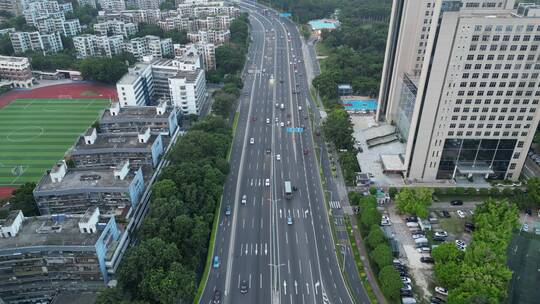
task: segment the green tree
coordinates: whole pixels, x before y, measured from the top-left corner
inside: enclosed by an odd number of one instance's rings
[[[329,113],[323,125],[323,130],[325,137],[333,142],[337,149],[352,149],[353,145],[352,135],[353,133],[353,129],[349,119],[349,115],[345,110],[341,109],[335,109]]]
[[[436,280],[439,285],[444,287],[450,289],[456,288],[461,282],[462,284],[461,277],[461,265],[456,262],[450,261],[451,262],[440,263],[436,263],[434,267],[434,271]]]
[[[81,61],[79,68],[82,74],[85,79],[92,80],[105,83],[113,84],[117,82],[127,71],[127,67],[124,62],[110,58],[96,57],[87,57]]]
[[[33,194],[33,191],[36,185],[35,183],[31,183],[27,182],[17,189],[13,191],[12,196],[9,200],[11,210],[21,210],[26,217],[35,216],[39,215],[39,211],[36,204]]]
[[[372,249],[376,248],[379,244],[382,244],[386,242],[386,240],[385,236],[383,232],[379,227],[379,225],[373,225],[371,228],[369,233],[365,240],[367,245]]]
[[[152,187],[154,197],[159,198],[161,197],[166,198],[174,196],[177,192],[176,184],[172,180],[168,179],[164,179],[155,183]]]
[[[459,250],[454,244],[449,242],[445,242],[434,248],[431,255],[437,263],[438,262],[444,263],[452,261],[455,262],[460,262],[463,258],[463,251]]]
[[[359,202],[360,206],[363,208],[376,208],[377,206],[377,201],[376,197],[372,195],[367,195],[369,196],[362,196]]]
[[[348,193],[348,197],[350,204],[355,206],[359,205],[361,200],[363,196],[358,192],[351,191]]]
[[[397,208],[399,212],[404,213],[413,214],[423,218],[427,217],[429,213],[428,208],[431,204],[432,200],[432,189],[422,187],[416,188],[412,188],[403,188],[397,195],[395,200]]]
[[[187,32],[185,30],[173,29],[169,31],[164,33],[164,36],[167,38],[171,38],[173,43],[184,44],[185,44],[189,43],[189,40],[187,36]]]
[[[120,303],[124,300],[124,296],[121,289],[117,287],[113,288],[107,288],[101,291],[97,299],[96,300],[96,304],[113,304]]]
[[[160,10],[165,11],[170,10],[174,10],[176,7],[175,1],[167,0],[160,4]]]
[[[136,35],[134,36],[139,37],[143,37],[147,35],[152,35],[157,36],[163,38],[164,36],[164,31],[157,24],[145,23],[143,22],[138,24],[138,31]]]
[[[214,96],[214,101],[212,105],[212,112],[215,114],[227,119],[230,117],[232,112],[233,106],[236,100],[236,97],[230,94],[223,93],[219,93]]]
[[[379,244],[370,254],[371,260],[377,265],[378,269],[381,269],[386,266],[392,264],[393,257],[391,249],[388,244],[382,243],[384,244]]]
[[[395,268],[391,265],[387,265],[382,268],[379,273],[378,278],[379,283],[381,290],[386,297],[391,300],[395,301],[399,299],[400,293],[400,289],[404,286],[401,280],[400,275]]]
[[[0,55],[11,56],[13,56],[15,53],[12,46],[11,40],[8,34],[5,34],[0,36]]]
[[[361,210],[360,217],[360,221],[362,228],[366,231],[374,225],[379,225],[382,217],[380,212],[375,208],[366,208]]]
[[[526,196],[527,206],[532,208],[536,207],[540,207],[540,178],[536,177],[534,177],[527,180],[526,188],[527,192]]]

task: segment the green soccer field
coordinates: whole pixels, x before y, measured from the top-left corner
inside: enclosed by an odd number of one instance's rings
[[[109,100],[99,99],[17,99],[5,107],[0,109],[0,186],[14,186],[29,182],[37,182],[46,170],[50,169],[54,163],[63,158],[66,151],[74,142],[78,135],[85,131],[97,118],[98,112],[109,105]]]

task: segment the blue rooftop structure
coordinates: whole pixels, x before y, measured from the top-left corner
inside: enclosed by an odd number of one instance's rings
[[[293,14],[286,12],[282,12],[284,13],[280,13],[279,16],[282,17],[291,17],[292,15]]]
[[[336,29],[339,25],[339,21],[330,19],[320,19],[318,20],[313,20],[308,22],[312,30],[332,30]]]

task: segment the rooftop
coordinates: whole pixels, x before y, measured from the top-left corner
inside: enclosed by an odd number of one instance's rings
[[[340,24],[338,20],[328,19],[320,19],[318,20],[313,20],[308,22],[308,23],[312,29],[313,30],[332,30],[337,28]]]
[[[134,106],[132,107],[126,107],[120,108],[118,115],[114,116],[111,115],[110,109],[105,109],[102,113],[100,119],[101,122],[112,122],[117,121],[120,119],[138,120],[143,121],[150,118],[153,119],[160,119],[167,120],[173,109],[172,107],[168,106],[164,114],[162,115],[158,115],[155,106]]]
[[[19,63],[23,63],[28,62],[28,59],[25,57],[20,57],[8,56],[4,56],[0,55],[0,61],[8,62]]]
[[[137,80],[142,72],[150,65],[143,63],[136,63],[134,67],[130,68],[129,69],[128,73],[125,74],[117,83],[117,84],[124,85],[131,84]]]
[[[135,171],[131,170],[123,180],[114,178],[114,168],[93,168],[91,169],[68,169],[61,182],[52,183],[50,175],[47,171],[34,190],[35,192],[42,191],[63,191],[68,190],[76,192],[79,189],[84,189],[89,192],[93,189],[108,188],[127,189],[131,183],[135,175]]]
[[[179,78],[184,78],[189,82],[195,82],[200,74],[202,70],[201,69],[197,69],[193,71],[182,71],[178,72],[175,76],[169,78],[172,78],[170,79]]]
[[[115,152],[122,152],[122,150],[131,149],[150,149],[157,137],[157,135],[150,135],[150,137],[146,143],[141,143],[138,138],[138,134],[134,133],[98,133],[94,144],[86,144],[85,141],[84,136],[79,136],[79,137],[69,154],[75,155],[84,154],[101,153],[104,151],[97,151],[104,149],[112,150]]]
[[[16,248],[44,246],[94,246],[100,235],[99,233],[91,234],[84,234],[80,233],[78,224],[81,218],[81,215],[64,215],[62,216],[42,216],[25,218],[16,237],[3,238],[0,244],[0,253],[4,250]]]

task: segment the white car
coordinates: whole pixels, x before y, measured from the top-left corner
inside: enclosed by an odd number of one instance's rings
[[[277,116],[275,119],[276,124],[278,121],[279,123],[279,118]]]
[[[449,234],[445,231],[436,231],[434,234],[434,236],[439,237],[447,237],[448,235]]]
[[[465,213],[461,210],[457,210],[456,212],[460,218],[465,218]]]
[[[299,111],[302,111],[302,107],[300,105],[298,108]]]
[[[280,125],[282,127],[286,126],[285,125],[284,122],[281,122]]]
[[[245,205],[247,202],[247,196],[244,194],[242,198],[241,203]]]
[[[529,231],[529,227],[527,223],[524,223],[522,226],[521,230],[527,232]]]
[[[270,181],[271,180],[267,179],[265,181],[265,186],[270,186]]]
[[[401,277],[402,282],[405,284],[411,284],[411,279],[408,277]]]
[[[250,138],[250,144],[254,144],[255,143],[254,138]]]
[[[390,226],[391,224],[391,222],[386,220],[381,220],[381,221],[380,225],[383,226]]]
[[[276,160],[279,161],[281,160],[281,158],[280,154],[277,154],[276,156]]]
[[[435,292],[445,296],[449,295],[448,294],[448,290],[442,287],[438,286],[436,287],[435,288]]]
[[[425,235],[421,234],[413,234],[412,237],[414,239],[425,238]]]
[[[270,118],[266,118],[266,124],[270,124]]]

